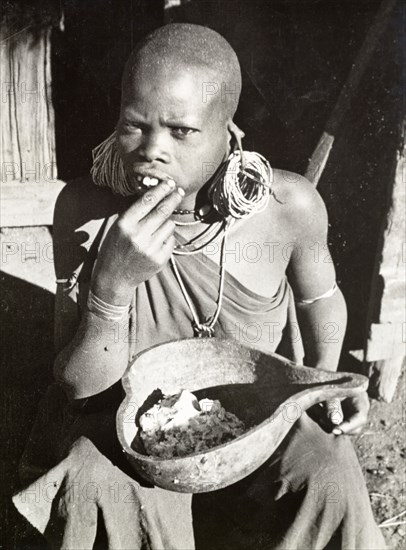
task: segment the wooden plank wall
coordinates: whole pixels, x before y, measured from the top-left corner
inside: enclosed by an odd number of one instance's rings
[[[0,119],[1,157],[1,225],[6,226],[51,224],[54,201],[61,184],[57,179],[54,113],[51,96],[51,46],[50,42],[51,26],[46,28],[26,29],[7,36],[7,31],[3,28],[0,55],[0,69],[2,77],[2,115]]]
[[[13,180],[33,182],[56,180],[56,167],[54,114],[51,97],[50,28],[41,29],[34,34],[29,28],[3,41],[1,49],[0,67],[2,78],[2,114],[0,126],[2,149],[2,182],[8,183]]]

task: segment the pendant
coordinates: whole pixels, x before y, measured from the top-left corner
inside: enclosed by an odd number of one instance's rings
[[[206,216],[211,212],[212,208],[212,206],[210,205],[205,205],[198,210],[198,215],[201,217],[199,218],[203,218]]]
[[[195,323],[193,323],[193,327],[195,335],[195,337],[202,338],[209,338],[214,337],[214,328],[203,324],[204,325],[198,325]]]

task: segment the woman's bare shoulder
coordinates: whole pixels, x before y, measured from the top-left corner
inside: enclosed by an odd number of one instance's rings
[[[315,233],[324,235],[327,229],[327,215],[324,203],[313,184],[301,175],[283,170],[273,169],[272,193],[267,208],[252,219],[250,230],[253,235],[262,235],[269,240],[282,240],[280,242],[299,241],[303,238],[307,238],[310,233],[313,238]]]
[[[283,170],[274,170],[274,196],[276,204],[282,220],[300,232],[311,222],[317,221],[323,225],[327,225],[327,218],[325,204],[315,187],[311,182],[301,175],[291,172]]]
[[[288,206],[296,211],[297,209],[302,212],[316,208],[323,203],[320,196],[315,187],[307,178],[296,173],[284,170],[274,170],[274,189],[275,197]]]

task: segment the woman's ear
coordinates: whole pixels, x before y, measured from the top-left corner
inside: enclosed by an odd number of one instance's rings
[[[234,123],[231,119],[227,124],[227,128],[230,135],[229,145],[230,147],[230,152],[234,152],[237,148],[242,152],[242,140],[246,134]]]

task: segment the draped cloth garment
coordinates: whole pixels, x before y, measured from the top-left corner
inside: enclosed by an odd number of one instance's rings
[[[52,548],[75,549],[105,548],[116,550],[160,549],[164,550],[269,549],[383,549],[386,545],[374,521],[363,476],[349,438],[327,434],[304,413],[277,450],[262,467],[240,482],[221,490],[199,495],[180,494],[149,486],[130,469],[118,444],[115,429],[115,412],[124,395],[119,382],[103,393],[79,403],[69,403],[57,384],[50,387],[41,404],[38,416],[20,466],[25,488],[13,497],[13,501],[20,513],[43,534]],[[302,358],[302,348],[297,327],[292,292],[287,281],[283,279],[275,296],[269,299],[252,292],[227,272],[225,281],[223,306],[215,329],[215,336],[234,339],[267,352],[278,351],[299,363]],[[130,323],[129,359],[156,344],[193,336],[190,311],[169,263],[162,271],[136,289]],[[179,271],[201,320],[214,314],[218,295],[219,268],[208,256],[198,255],[177,258]],[[78,304],[84,307],[96,251],[90,252],[81,272],[78,285]]]

